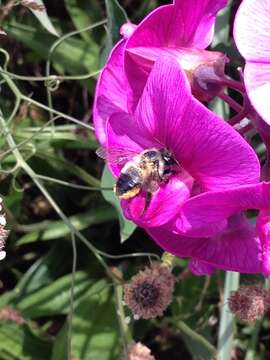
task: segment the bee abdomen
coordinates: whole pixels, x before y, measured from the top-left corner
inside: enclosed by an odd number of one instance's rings
[[[141,183],[139,177],[135,177],[128,174],[122,173],[119,177],[116,183],[115,188],[115,192],[117,196],[122,197],[126,194],[139,187]]]

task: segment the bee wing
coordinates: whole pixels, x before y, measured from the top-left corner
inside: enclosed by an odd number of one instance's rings
[[[101,158],[113,164],[124,164],[134,158],[134,157],[139,154],[133,150],[129,149],[119,148],[109,148],[101,147],[96,150],[96,154]]]

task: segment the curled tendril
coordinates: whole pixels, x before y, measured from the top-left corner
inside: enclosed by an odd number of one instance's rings
[[[45,81],[45,85],[50,92],[54,92],[54,91],[58,90],[59,87],[61,82],[57,77],[58,76],[52,75],[49,79]]]
[[[10,57],[7,51],[1,48],[0,49],[0,54],[1,52],[4,56],[5,60],[3,66],[3,68],[6,72],[8,64],[10,60]]]
[[[17,178],[19,174],[21,169],[18,169],[15,173],[11,181],[11,185],[13,189],[17,192],[20,192],[21,193],[25,191],[25,188],[23,186],[19,186],[19,184],[17,182]]]
[[[12,168],[5,170],[4,168],[3,170],[0,164],[0,174],[6,175],[10,175],[16,172],[20,168],[20,164],[17,162]]]
[[[31,157],[35,155],[37,150],[34,144],[32,143],[27,143],[26,145],[28,146],[25,148],[25,152],[26,150],[27,152],[25,156],[25,161],[29,160]],[[28,147],[29,149],[26,148]]]

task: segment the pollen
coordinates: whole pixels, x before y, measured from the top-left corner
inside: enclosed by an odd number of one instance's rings
[[[233,314],[240,320],[251,323],[263,317],[269,309],[270,305],[270,293],[260,284],[256,284],[254,285],[248,285],[242,286],[236,291],[232,291],[228,300],[230,309]]]
[[[134,188],[126,192],[125,194],[119,195],[119,199],[127,200],[132,198],[139,194],[140,190],[141,191],[140,187],[134,187]],[[116,192],[116,191],[117,190],[113,191]]]
[[[125,285],[124,290],[124,302],[131,310],[135,319],[141,318],[146,319],[155,318],[162,315],[172,300],[172,295],[174,290],[175,280],[168,266],[155,263],[149,267],[147,267],[132,278],[129,284]]]

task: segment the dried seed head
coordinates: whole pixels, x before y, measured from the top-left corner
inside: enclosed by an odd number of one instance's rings
[[[137,342],[139,343],[133,343],[129,345],[126,358],[125,356],[124,359],[125,360],[155,360],[154,356],[151,355],[151,352],[149,348],[142,344],[143,343]]]
[[[260,284],[253,285],[242,286],[236,291],[232,291],[228,300],[230,309],[233,314],[240,320],[248,322],[253,322],[262,317],[268,310],[270,306],[270,293]]]
[[[0,310],[0,320],[9,321],[11,321],[17,323],[18,325],[22,325],[26,323],[26,321],[23,317],[20,312],[14,309],[9,307],[5,307]]]
[[[136,320],[140,318],[147,319],[154,318],[158,316],[162,316],[165,310],[171,302],[175,283],[174,278],[169,267],[159,264],[154,264],[151,266],[146,268],[131,279],[131,282],[124,287],[124,302],[131,310]]]

